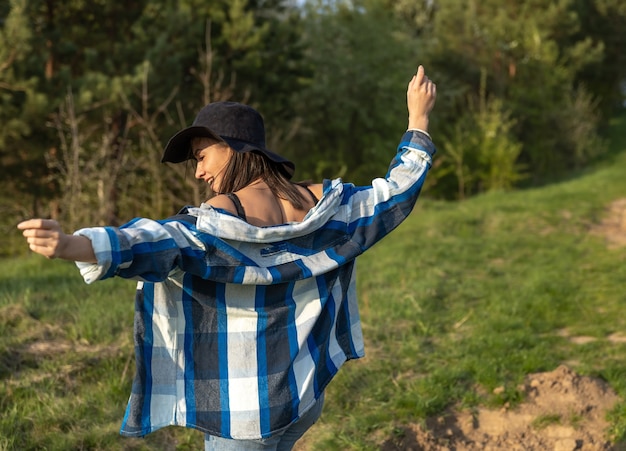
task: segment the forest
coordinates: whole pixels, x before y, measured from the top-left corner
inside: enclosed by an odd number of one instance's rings
[[[0,162],[2,177],[0,200],[3,230],[11,230],[20,219],[36,216],[57,218],[68,230],[87,225],[121,224],[136,216],[168,217],[185,205],[198,204],[210,195],[193,177],[193,164],[161,165],[161,152],[170,135],[191,123],[196,112],[208,102],[227,100],[249,103],[264,114],[269,148],[296,161],[296,180],[339,178],[362,185],[384,173],[406,124],[406,86],[418,64],[423,64],[438,87],[438,99],[429,130],[439,151],[425,190],[432,198],[460,200],[485,192],[523,189],[562,179],[604,155],[606,148],[604,133],[609,120],[625,110],[626,73],[626,2],[619,0],[129,0],[123,2],[71,0],[5,0],[0,3]],[[0,256],[17,252],[11,241],[0,244]]]

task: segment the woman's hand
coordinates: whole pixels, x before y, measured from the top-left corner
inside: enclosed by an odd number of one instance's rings
[[[31,219],[22,222],[16,227],[23,231],[23,235],[26,239],[31,250],[48,258],[59,258],[76,261],[96,263],[96,258],[90,241],[87,237],[70,235],[65,234],[57,221],[45,219]]]
[[[54,220],[38,219],[31,219],[18,224],[18,229],[23,230],[23,235],[26,239],[31,250],[49,258],[62,258],[64,249],[67,245],[68,237],[62,230],[58,222]]]
[[[408,129],[419,129],[428,132],[429,115],[435,105],[436,97],[436,85],[425,74],[424,67],[420,65],[416,73],[408,84],[407,93],[407,103],[409,115]]]

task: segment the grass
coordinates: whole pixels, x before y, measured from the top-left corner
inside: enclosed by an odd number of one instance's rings
[[[132,336],[134,283],[127,281],[105,281],[90,287],[83,283],[73,264],[59,261],[49,262],[37,255],[24,258],[0,261],[0,379],[0,450],[61,450],[84,449],[120,450],[183,449],[202,449],[203,435],[182,429],[166,429],[146,439],[122,439],[118,433],[134,371]]]
[[[536,429],[544,429],[551,425],[557,425],[561,423],[561,415],[557,414],[545,414],[547,415],[542,415],[534,419],[532,423],[532,427]]]
[[[484,195],[459,203],[422,200],[413,214],[400,228],[359,259],[359,290],[367,357],[347,364],[329,387],[324,415],[306,439],[309,449],[342,450],[375,450],[406,423],[420,422],[450,406],[469,409],[480,405],[499,406],[523,401],[517,388],[528,373],[552,370],[564,361],[579,374],[601,377],[626,400],[626,344],[608,340],[609,335],[626,331],[626,318],[623,314],[626,248],[608,248],[603,237],[589,233],[592,226],[601,222],[610,203],[626,196],[626,117],[615,121],[610,158],[566,181],[536,189]],[[202,449],[202,433],[171,427],[140,439],[124,439],[117,436],[133,376],[132,348],[133,282],[119,280],[84,285],[72,263],[46,261],[36,255],[0,261],[0,449],[87,449],[128,450]],[[626,439],[626,402],[620,402],[610,415],[612,438],[619,441]],[[569,338],[579,336],[593,337],[597,340],[580,345]],[[539,428],[557,420],[548,416],[536,420]]]
[[[621,132],[622,141],[612,140],[621,149],[608,160],[570,180],[533,190],[484,195],[462,203],[422,202],[415,213],[395,232],[359,261],[362,317],[368,357],[362,361],[348,363],[328,390],[328,403],[310,449],[376,449],[402,423],[419,422],[449,406],[469,408],[479,405],[501,406],[522,401],[517,387],[528,373],[552,370],[564,361],[580,374],[603,377],[623,399],[626,394],[626,345],[606,340],[609,335],[626,330],[623,309],[626,248],[608,249],[604,238],[589,233],[592,225],[600,223],[610,202],[626,196],[626,143]],[[613,439],[624,440],[626,406],[620,403],[611,415]],[[580,346],[563,334],[565,329],[569,337],[590,336],[598,340]],[[626,121],[623,117],[615,129],[626,130]],[[504,391],[493,394],[496,387],[504,387]]]

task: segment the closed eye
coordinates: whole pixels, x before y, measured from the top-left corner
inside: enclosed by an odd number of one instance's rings
[[[197,149],[193,151],[194,158],[199,162],[203,160],[204,159],[203,150],[204,149]]]

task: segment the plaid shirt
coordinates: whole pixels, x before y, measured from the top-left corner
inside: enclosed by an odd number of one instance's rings
[[[142,436],[170,424],[191,427],[216,436],[238,439],[266,438],[290,425],[311,407],[344,362],[365,355],[355,289],[355,258],[396,228],[411,211],[419,195],[435,149],[427,134],[409,130],[403,137],[386,177],[373,180],[372,186],[359,187],[336,180],[324,182],[324,196],[301,222],[268,227],[255,227],[230,214],[207,205],[186,209],[177,216],[164,220],[136,219],[119,228],[107,227],[83,229],[75,233],[91,238],[98,264],[77,263],[86,283],[115,276],[139,279],[136,297],[135,332],[136,374],[121,433],[128,436]]]

